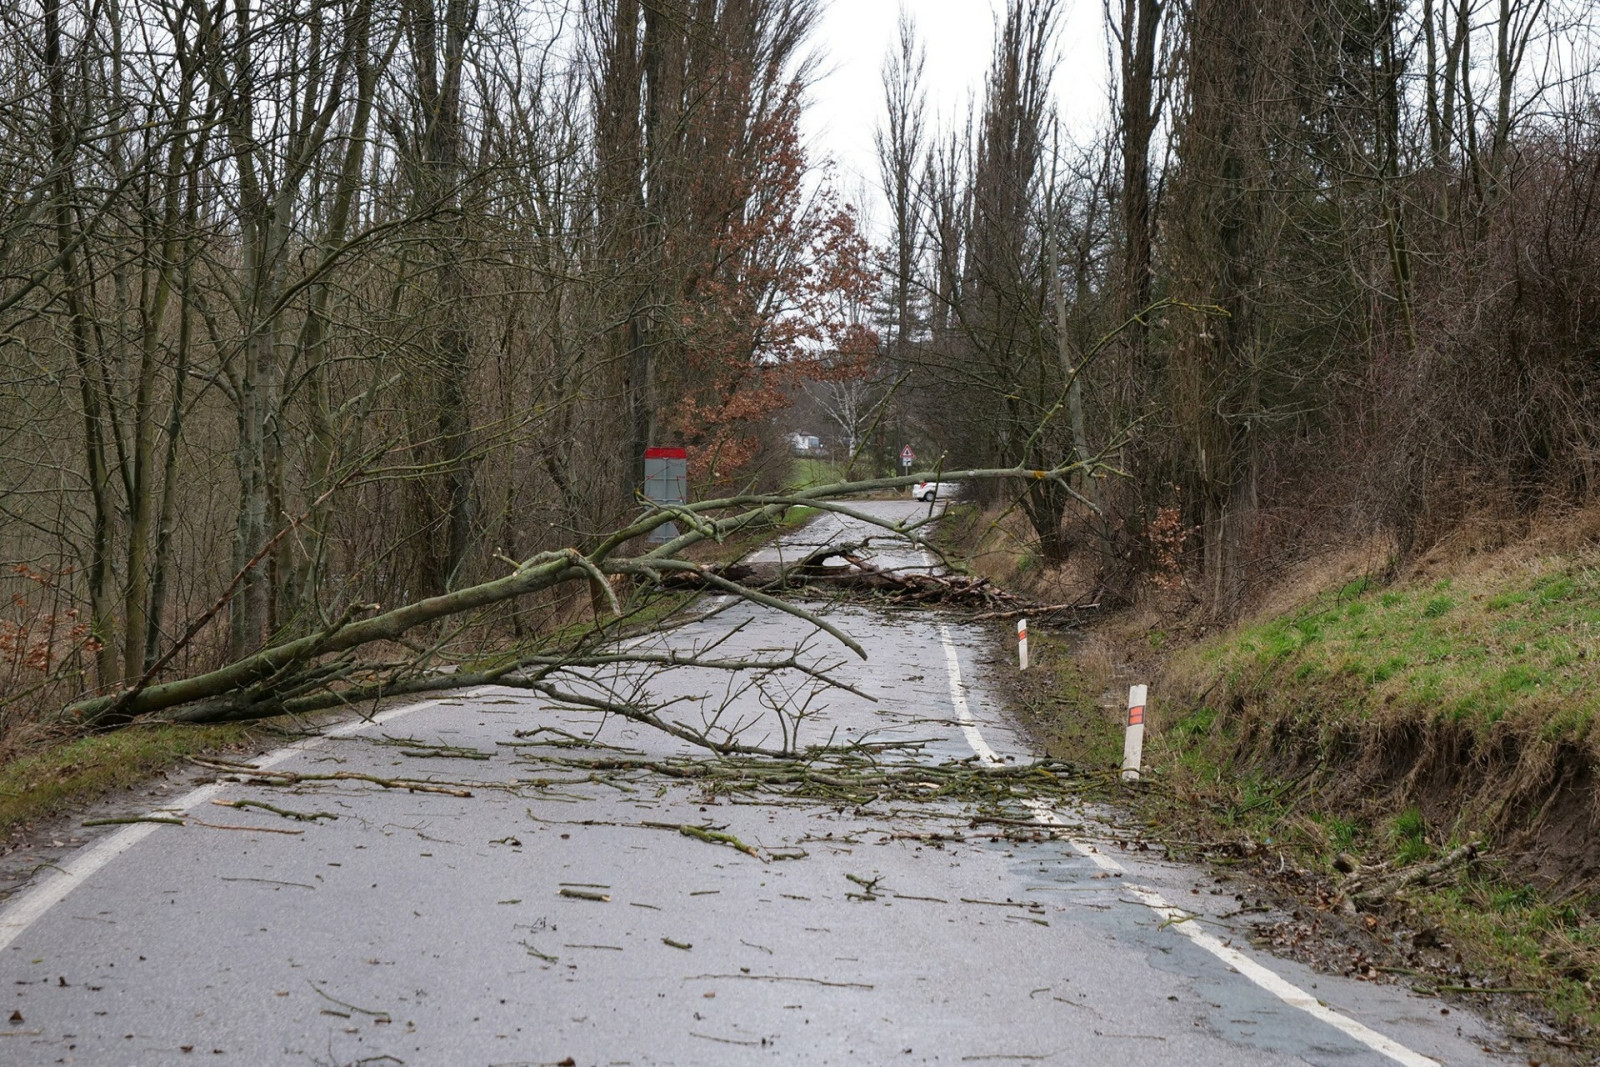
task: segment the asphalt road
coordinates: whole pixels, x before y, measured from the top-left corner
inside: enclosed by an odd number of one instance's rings
[[[1333,978],[1250,950],[1232,889],[1204,871],[1119,848],[1114,816],[1040,803],[1023,809],[1039,826],[975,825],[961,802],[782,798],[716,791],[703,781],[637,770],[596,770],[582,760],[702,757],[665,734],[596,713],[548,708],[522,690],[485,688],[399,709],[255,760],[270,770],[432,779],[471,797],[387,789],[346,777],[287,788],[194,778],[151,805],[186,822],[116,827],[45,872],[0,912],[2,1064],[836,1064],[1015,1063],[1418,1065],[1510,1062],[1487,1023],[1390,985]],[[803,707],[801,741],[876,744],[882,760],[1026,762],[1030,752],[984,689],[986,647],[981,633],[932,613],[885,614],[842,603],[815,606],[867,648],[863,663],[792,617],[739,603],[668,636],[661,647],[752,655],[797,647],[832,662],[857,694],[770,679],[757,691],[700,668],[589,681],[647,685],[684,722],[740,725],[747,741],[782,737],[774,706]],[[782,548],[792,554],[820,535],[853,537],[851,524],[830,518]],[[261,808],[223,807],[244,799],[323,818],[301,823]],[[708,826],[754,851],[678,832],[677,825]],[[887,548],[879,561],[924,566],[920,552]],[[913,505],[884,502],[881,514],[909,513]]]

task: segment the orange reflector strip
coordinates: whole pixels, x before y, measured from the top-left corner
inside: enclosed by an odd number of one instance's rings
[[[1143,725],[1143,718],[1145,709],[1143,705],[1139,705],[1130,708],[1128,714],[1128,726]]]

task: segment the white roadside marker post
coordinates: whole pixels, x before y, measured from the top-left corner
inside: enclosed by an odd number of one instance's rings
[[[1128,712],[1121,777],[1125,781],[1139,780],[1142,756],[1145,710],[1147,699],[1147,685],[1140,684],[1129,687]]]
[[[1020,670],[1025,671],[1029,668],[1029,656],[1027,626],[1027,620],[1024,618],[1019,620],[1017,625],[1018,647]]]

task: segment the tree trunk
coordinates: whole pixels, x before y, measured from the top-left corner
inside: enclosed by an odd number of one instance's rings
[[[91,360],[88,319],[83,304],[77,264],[72,213],[73,193],[70,162],[78,146],[73,143],[66,97],[66,73],[60,22],[60,0],[43,0],[43,11],[51,119],[50,123],[54,193],[55,236],[69,318],[72,348],[78,377],[83,420],[86,466],[92,505],[90,551],[86,577],[90,604],[90,635],[99,646],[95,654],[98,686],[106,689],[120,680],[118,650],[114,637],[115,621],[110,563],[112,522],[110,475],[105,439],[105,413]]]
[[[1153,249],[1149,157],[1151,142],[1161,111],[1156,96],[1156,62],[1164,0],[1123,0],[1121,22],[1118,28],[1121,74],[1121,129],[1123,149],[1123,171],[1121,195],[1121,218],[1124,243],[1121,318],[1131,322],[1126,333],[1134,374],[1147,374],[1148,325],[1142,316],[1151,303],[1153,288]]]

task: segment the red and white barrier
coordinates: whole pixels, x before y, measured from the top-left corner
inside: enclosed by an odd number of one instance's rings
[[[1147,685],[1139,684],[1130,687],[1121,778],[1125,781],[1139,780],[1140,774],[1147,694]]]
[[[1021,670],[1026,671],[1029,667],[1029,653],[1028,642],[1027,621],[1024,617],[1017,622],[1019,664]]]

